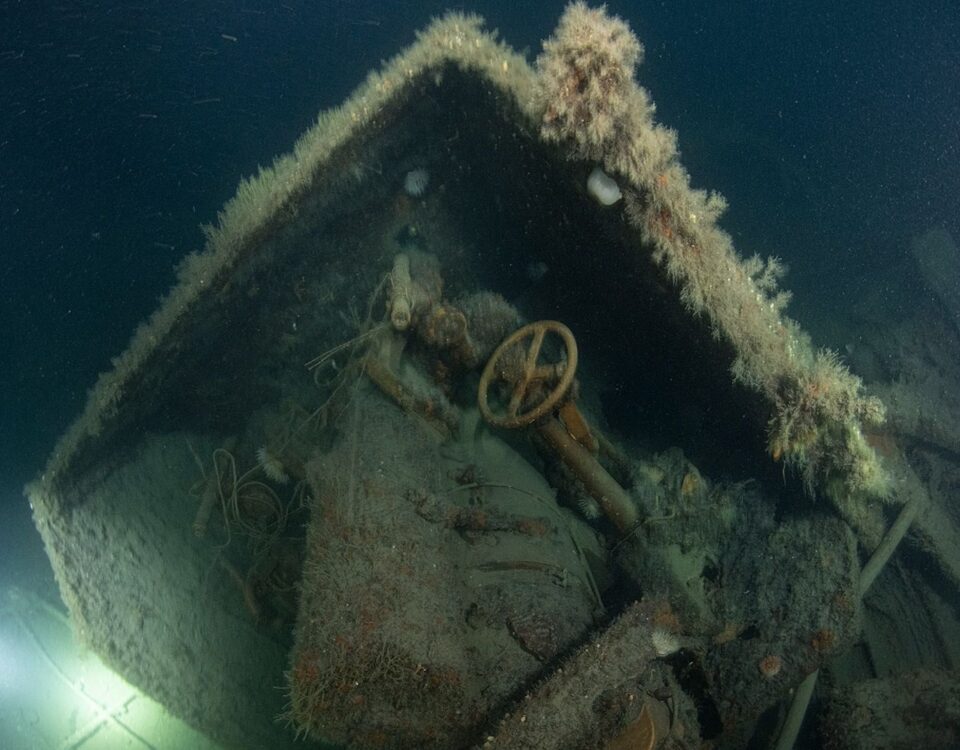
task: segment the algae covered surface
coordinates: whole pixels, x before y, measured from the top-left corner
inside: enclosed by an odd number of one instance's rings
[[[624,20],[579,2],[570,5],[533,63],[497,39],[477,17],[451,13],[419,32],[416,42],[371,74],[341,106],[323,113],[287,154],[243,182],[206,233],[206,248],[184,258],[177,283],[92,390],[84,411],[60,439],[44,473],[28,488],[35,518],[80,637],[120,673],[193,726],[226,746],[467,747],[609,747],[641,740],[649,747],[740,747],[789,735],[791,721],[779,719],[798,684],[840,659],[878,660],[861,647],[867,590],[904,536],[954,584],[960,580],[949,523],[936,522],[925,481],[884,426],[885,406],[833,351],[817,348],[789,316],[777,258],[743,257],[720,225],[727,202],[718,193],[692,188],[672,130],[657,122],[652,97],[637,81],[645,49]],[[925,267],[941,260],[949,243],[937,237]],[[895,599],[898,584],[882,577],[878,586]],[[917,625],[953,632],[955,621]]]

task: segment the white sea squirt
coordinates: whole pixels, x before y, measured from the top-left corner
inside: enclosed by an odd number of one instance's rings
[[[654,650],[656,654],[659,658],[663,658],[679,651],[682,646],[680,640],[677,636],[665,629],[660,627],[655,627],[651,633],[651,637]]]
[[[279,484],[285,484],[289,482],[289,477],[280,458],[266,447],[259,447],[256,453],[257,460],[267,478]]]
[[[587,190],[590,195],[601,204],[605,206],[609,206],[618,202],[622,197],[621,192],[615,180],[609,176],[599,167],[595,167],[587,179]]]
[[[403,189],[406,194],[412,197],[421,197],[425,192],[429,183],[430,177],[429,172],[423,168],[416,168],[406,173]]]

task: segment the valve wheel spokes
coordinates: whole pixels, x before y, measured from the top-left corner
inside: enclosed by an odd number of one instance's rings
[[[577,369],[578,353],[576,342],[570,329],[560,322],[547,320],[531,323],[517,330],[500,344],[488,361],[481,377],[478,395],[478,404],[482,415],[489,424],[508,428],[517,428],[531,424],[555,410],[567,395]],[[494,382],[507,380],[502,363],[505,356],[514,346],[522,344],[527,339],[531,340],[524,351],[522,369],[514,381],[505,413],[495,413],[489,405],[489,391]],[[547,333],[559,335],[564,345],[567,360],[555,363],[540,364],[539,359]],[[535,386],[542,383],[556,382],[551,391],[536,404],[524,411],[524,407]]]

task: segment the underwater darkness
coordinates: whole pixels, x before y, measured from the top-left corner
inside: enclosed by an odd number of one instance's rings
[[[565,3],[304,0],[225,2],[60,2],[0,0],[0,295],[4,340],[0,380],[0,501],[4,528],[30,531],[20,487],[40,470],[57,436],[81,408],[86,391],[172,283],[176,261],[203,243],[200,228],[233,193],[239,178],[287,150],[320,110],[338,103],[378,64],[413,40],[413,32],[448,7],[477,12],[512,45],[534,57]],[[683,161],[697,186],[720,190],[732,206],[723,222],[742,254],[778,254],[792,268],[784,283],[796,295],[788,311],[822,343],[841,349],[850,342],[834,339],[834,318],[845,315],[870,282],[870,273],[907,253],[909,238],[938,225],[960,238],[960,9],[955,2],[818,2],[608,2],[611,11],[627,19],[647,49],[638,80],[652,92],[660,121],[678,130]],[[901,288],[884,289],[891,306],[908,306],[920,284],[906,277]],[[22,565],[29,554],[2,541],[3,565]]]

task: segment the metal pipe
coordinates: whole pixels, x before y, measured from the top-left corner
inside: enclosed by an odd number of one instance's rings
[[[636,525],[638,518],[637,508],[628,494],[600,464],[597,460],[587,449],[571,436],[561,423],[553,416],[537,424],[538,432],[551,446],[582,483],[622,534],[626,534]]]

